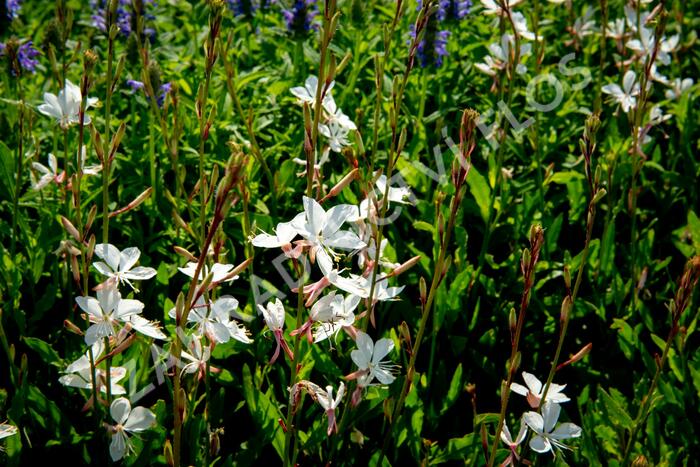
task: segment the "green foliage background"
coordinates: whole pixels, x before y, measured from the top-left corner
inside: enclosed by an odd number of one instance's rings
[[[607,59],[601,68],[598,33],[572,44],[569,26],[589,8],[600,26],[600,5],[574,0],[572,9],[540,1],[541,31],[545,44],[541,70],[562,78],[564,100],[554,111],[536,114],[537,123],[521,133],[508,132],[503,165],[513,176],[499,176],[495,153],[480,134],[452,247],[452,263],[438,294],[411,393],[387,458],[394,464],[485,463],[479,430],[484,423],[491,440],[500,406],[500,385],[511,350],[508,317],[523,291],[519,260],[533,222],[545,228],[545,241],[523,335],[521,369],[545,378],[557,345],[564,267],[578,271],[584,246],[588,189],[578,142],[602,84],[622,82],[614,42],[607,40]],[[627,202],[632,178],[630,124],[613,104],[603,103],[595,161],[608,195],[600,202],[581,291],[574,307],[563,352],[565,357],[592,342],[591,354],[555,375],[573,401],[564,405],[562,417],[583,427],[583,435],[557,463],[617,465],[639,405],[647,391],[671,323],[665,304],[672,299],[686,260],[700,251],[698,85],[676,100],[667,102],[658,83],[650,95],[672,118],[651,131],[652,142],[643,147],[647,158],[636,182],[639,191],[634,228]],[[40,192],[31,189],[28,172],[31,160],[46,163],[47,153],[63,154],[61,137],[54,124],[34,110],[45,92],[58,92],[45,54],[36,74],[21,76],[22,91],[30,112],[19,198],[17,252],[10,254],[18,140],[18,81],[5,69],[0,87],[0,239],[0,304],[5,337],[0,377],[0,416],[19,426],[22,435],[5,439],[4,463],[26,465],[50,457],[80,463],[103,463],[108,439],[90,411],[81,411],[89,394],[58,384],[65,366],[84,352],[83,340],[63,327],[66,318],[84,327],[74,301],[76,290],[67,261],[56,250],[68,237],[58,217],[65,212],[61,193],[53,184]],[[435,170],[434,146],[449,169],[452,159],[442,132],[457,140],[462,109],[493,110],[499,97],[492,79],[475,68],[499,36],[492,17],[476,12],[453,24],[443,67],[416,67],[410,75],[400,121],[408,130],[407,147],[398,165],[418,200],[385,230],[392,246],[389,256],[400,262],[420,254],[420,263],[396,281],[407,286],[400,301],[379,305],[376,335],[390,336],[401,349],[398,328],[405,321],[414,337],[420,316],[419,277],[430,279],[437,254],[435,196],[449,190],[410,166],[416,160]],[[226,14],[221,35],[232,40],[229,55],[239,70],[235,84],[276,183],[274,187],[254,160],[246,167],[252,222],[265,232],[299,212],[305,182],[292,158],[303,157],[303,113],[288,90],[319,70],[318,38],[315,31],[300,39],[287,34],[279,9],[272,8],[247,19]],[[175,181],[162,135],[144,94],[126,86],[126,78],[140,79],[142,66],[131,44],[119,35],[115,56],[127,58],[113,101],[113,132],[121,121],[127,129],[113,167],[110,211],[126,205],[148,186],[155,188],[146,203],[110,221],[110,244],[141,248],[140,264],[157,268],[157,278],[142,284],[139,299],[146,303],[145,317],[160,320],[171,337],[175,326],[166,314],[186,282],[176,269],[185,262],[172,251],[175,245],[197,251],[197,244],[173,222],[173,210],[189,222],[187,206],[198,207],[198,198],[169,200]],[[251,345],[217,345],[212,364],[222,370],[214,376],[210,405],[210,426],[224,428],[217,465],[278,464],[284,436],[278,421],[286,411],[289,362],[266,365],[275,343],[256,314],[248,273],[224,290],[238,298],[252,321],[247,325],[256,341]],[[661,465],[694,464],[699,447],[700,358],[697,329],[698,299],[693,300],[681,322],[681,327],[634,451]],[[209,9],[203,2],[161,1],[155,12],[151,58],[159,63],[162,82],[173,82],[183,129],[177,144],[188,191],[198,180],[199,133],[194,104],[204,68],[203,48]],[[358,2],[361,12],[348,1],[339,2],[340,25],[330,48],[337,58],[351,57],[336,79],[334,95],[339,105],[357,124],[366,148],[370,146],[375,96],[373,56],[382,52],[382,29],[394,16],[393,2]],[[366,464],[376,457],[388,425],[385,414],[402,386],[399,380],[388,388],[371,388],[360,408],[351,415],[354,428],[328,439],[322,411],[307,401],[298,418],[301,465],[322,464],[332,455],[340,465]],[[218,109],[206,148],[206,168],[222,167],[230,155],[228,140],[246,146],[249,137],[227,91],[225,70],[220,61],[214,68],[208,103]],[[700,2],[668,1],[669,31],[680,34],[680,44],[665,72],[670,78],[699,76],[698,36]],[[163,449],[172,425],[170,382],[168,378],[140,402],[157,414],[159,426],[135,440],[137,455],[127,460],[132,466],[166,462]],[[316,345],[304,355],[302,375],[324,386],[355,370],[348,354],[355,346],[346,336],[333,344]],[[393,76],[404,71],[415,4],[409,1],[392,44],[383,80],[384,94],[377,166],[383,166],[390,139],[387,117]],[[77,52],[90,48],[97,52],[96,82],[90,95],[104,99],[106,36],[91,26],[88,2],[66,2],[75,17],[68,48]],[[14,34],[40,45],[56,12],[48,1],[25,0],[20,18],[0,33],[2,41]],[[148,342],[138,341],[114,361],[130,369],[127,389],[132,395],[156,379]],[[184,460],[201,466],[207,435],[202,399],[192,399]],[[241,204],[231,210],[223,226],[226,263],[237,264],[247,257]],[[350,154],[333,154],[324,169],[325,184],[331,187],[357,163],[366,181],[368,161],[356,141]],[[514,79],[513,114],[520,122],[537,113],[524,100],[528,79],[536,75],[534,57],[527,58],[528,74]],[[559,58],[575,52],[574,65],[591,70],[592,82],[581,91],[570,88],[580,77],[563,77],[558,67]],[[277,253],[256,250],[252,271],[282,290],[284,286],[270,262]],[[101,202],[101,176],[83,183],[82,211]],[[66,53],[67,77],[77,84],[82,70],[80,53]],[[350,185],[335,201],[357,204],[364,196],[359,185]],[[527,403],[512,396],[508,411],[511,430]],[[623,17],[623,1],[608,1],[609,19]],[[404,378],[408,355],[402,350],[392,355]],[[90,112],[98,132],[104,127],[103,107]],[[531,19],[534,7],[528,1],[516,8]],[[96,160],[89,140],[88,160]],[[546,454],[538,463],[555,462]]]

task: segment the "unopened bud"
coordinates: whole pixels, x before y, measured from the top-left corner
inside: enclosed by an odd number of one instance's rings
[[[220,431],[216,430],[210,433],[209,445],[210,453],[210,457],[214,458],[219,454],[220,448],[220,441],[219,432]]]
[[[597,204],[607,193],[608,192],[604,188],[600,188],[595,194],[592,200],[592,204]]]
[[[191,253],[187,250],[183,248],[178,246],[174,246],[173,248],[176,253],[191,262],[198,262],[198,258],[196,257]]]
[[[513,360],[510,366],[509,370],[511,374],[515,374],[515,373],[520,366],[521,360],[521,353],[519,350],[515,355]]]
[[[77,242],[81,242],[82,238],[80,234],[73,224],[65,217],[61,215],[61,221],[66,232],[72,236]]]
[[[562,328],[567,327],[572,307],[572,302],[570,296],[566,295],[564,299],[561,306],[560,315],[560,321]]]
[[[571,290],[571,275],[570,268],[567,264],[565,267],[564,265],[564,279],[567,292]]]
[[[524,248],[522,252],[521,265],[522,270],[523,274],[526,274],[526,272],[529,268],[530,267],[531,255],[529,248]]]
[[[84,53],[84,66],[87,72],[91,71],[98,60],[98,56],[97,55],[93,50],[89,49],[87,49]]]
[[[409,353],[412,353],[412,342],[410,333],[410,329],[405,321],[401,321],[403,322],[399,325],[399,333],[402,339],[406,342]]]
[[[543,230],[541,225],[537,224],[534,224],[531,226],[529,238],[531,247],[534,251],[536,245],[542,241],[543,235]]]
[[[338,182],[329,192],[322,200],[323,201],[336,196],[354,180],[356,180],[359,169],[356,168],[351,171]]]
[[[515,308],[511,308],[509,314],[509,328],[512,335],[514,335],[517,325],[517,321],[516,312]]]
[[[397,276],[411,268],[417,264],[421,258],[421,256],[417,255],[408,260],[400,265],[395,269],[391,272],[389,276]]]
[[[81,329],[76,325],[69,320],[67,319],[65,320],[64,321],[64,327],[69,331],[80,336],[83,336],[83,333]]]
[[[424,277],[421,277],[419,281],[419,290],[421,303],[425,304],[426,303],[427,295],[427,287],[426,282]]]
[[[171,440],[167,439],[166,440],[164,448],[164,456],[166,460],[166,462],[170,467],[174,467],[174,462],[172,446],[170,441]]]

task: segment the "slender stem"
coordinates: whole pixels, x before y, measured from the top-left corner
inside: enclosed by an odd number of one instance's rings
[[[12,229],[12,237],[10,250],[12,261],[16,261],[14,257],[16,250],[17,238],[19,234],[18,223],[20,193],[22,184],[22,177],[24,157],[23,153],[24,151],[23,145],[24,133],[24,103],[22,94],[21,77],[16,80],[18,89],[19,101],[19,129],[17,155],[17,169],[15,181],[15,190],[13,202]]]
[[[285,421],[286,425],[283,465],[286,467],[290,465],[289,450],[292,437],[296,437],[296,428],[293,424],[293,419],[292,404],[288,404]],[[299,261],[299,272],[297,302],[296,329],[300,328],[303,320],[304,302],[303,290],[305,275],[304,261]],[[293,357],[291,364],[290,382],[288,387],[292,388],[296,383],[301,341],[303,338],[295,338]],[[295,455],[293,453],[292,459]]]
[[[105,134],[103,142],[103,152],[104,156],[102,180],[102,202],[103,213],[102,220],[102,243],[108,243],[109,215],[109,195],[108,188],[111,169],[110,150],[111,114],[111,107],[113,83],[113,67],[114,45],[114,38],[110,30],[113,23],[113,17],[108,7],[107,10],[107,25],[108,47],[107,64],[105,110]]]

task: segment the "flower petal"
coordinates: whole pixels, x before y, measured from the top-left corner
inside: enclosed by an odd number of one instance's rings
[[[112,403],[110,407],[110,413],[113,419],[119,424],[124,424],[127,420],[131,411],[131,405],[128,399],[124,398],[116,398]]]
[[[97,244],[94,250],[95,254],[101,259],[105,261],[110,268],[115,272],[119,270],[119,266],[121,259],[120,253],[118,249],[114,246],[110,244]]]
[[[124,425],[124,430],[131,432],[140,432],[150,428],[155,424],[156,418],[153,412],[143,407],[135,407]]]

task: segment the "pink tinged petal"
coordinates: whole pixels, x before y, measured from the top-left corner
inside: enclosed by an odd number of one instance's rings
[[[157,272],[154,268],[148,267],[139,266],[131,270],[122,274],[124,278],[132,280],[146,280],[151,278],[155,276]]]
[[[558,440],[572,438],[576,438],[581,436],[582,431],[580,427],[572,423],[567,422],[559,424],[549,435],[552,438]]]
[[[112,383],[117,382],[124,378],[126,375],[127,371],[125,367],[112,367],[110,372]]]
[[[527,433],[527,426],[521,419],[521,423],[519,431],[517,436],[514,442],[515,442],[516,445],[521,443],[524,440]]]
[[[535,451],[539,453],[543,453],[547,452],[551,450],[551,445],[549,441],[545,438],[541,436],[537,435],[531,439],[529,444],[531,448]]]
[[[357,250],[367,247],[366,243],[361,240],[354,232],[345,230],[347,231],[340,231],[328,236],[324,236],[324,245],[333,248],[338,248],[348,250],[350,251]]]
[[[112,271],[118,271],[121,258],[119,250],[114,246],[110,244],[99,244],[95,246],[95,254],[101,259],[106,262]]]
[[[336,233],[349,217],[351,217],[357,208],[354,206],[346,204],[342,204],[333,207],[327,211],[326,216],[327,219],[322,232],[324,237],[330,236]]]
[[[155,415],[149,410],[143,407],[136,407],[131,412],[124,426],[124,430],[131,432],[138,433],[150,428],[155,425],[156,419]]]
[[[48,161],[49,167],[54,175],[58,173],[58,165],[56,157],[51,153],[49,153],[48,157]]]
[[[98,300],[92,297],[83,297],[81,296],[74,299],[81,309],[96,319],[102,319],[103,314],[99,304]]]
[[[112,403],[110,407],[110,413],[113,419],[119,424],[124,424],[127,420],[131,411],[131,405],[128,399],[124,398],[116,398]]]
[[[127,451],[128,438],[126,436],[123,432],[120,431],[113,434],[109,449],[111,458],[115,462],[123,458]]]
[[[306,220],[309,233],[315,236],[321,233],[327,221],[326,213],[319,203],[315,199],[304,196],[303,199],[303,203],[306,215]]]
[[[140,256],[140,250],[135,247],[129,247],[120,252],[120,257],[119,270],[123,272],[131,269],[135,265],[138,260]]]

